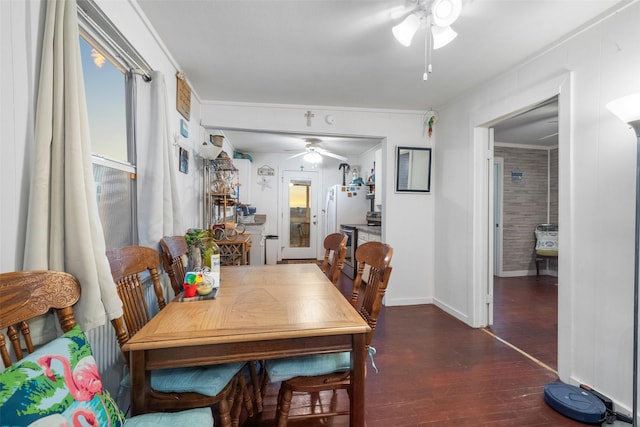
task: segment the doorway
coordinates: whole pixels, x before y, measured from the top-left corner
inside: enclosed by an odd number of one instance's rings
[[[282,243],[282,259],[317,259],[318,221],[318,198],[319,180],[317,172],[309,171],[282,171],[282,204],[284,208],[282,214]]]
[[[488,171],[494,175],[488,181],[492,187],[486,191],[490,199],[488,203],[493,209],[490,226],[492,230],[493,251],[492,274],[488,279],[493,304],[489,306],[488,324],[492,332],[499,338],[516,347],[552,370],[556,370],[558,365],[557,343],[558,339],[558,292],[557,267],[543,269],[541,277],[536,277],[534,250],[535,244],[534,229],[537,224],[550,222],[558,224],[558,100],[555,96],[525,111],[494,124],[489,132],[493,163],[489,165]],[[539,128],[536,132],[526,126]]]

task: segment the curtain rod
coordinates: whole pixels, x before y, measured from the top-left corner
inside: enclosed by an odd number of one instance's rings
[[[153,70],[145,60],[120,32],[111,21],[99,8],[93,0],[77,0],[77,8],[79,13],[82,17],[109,45],[126,63],[132,73],[142,75],[146,81],[151,81],[151,73]]]

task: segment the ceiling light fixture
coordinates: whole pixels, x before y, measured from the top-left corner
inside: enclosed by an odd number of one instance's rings
[[[314,164],[317,164],[322,163],[322,156],[318,153],[314,151],[311,151],[304,155],[303,159],[307,162]]]
[[[431,55],[431,50],[440,48],[447,45],[457,37],[457,33],[450,27],[460,16],[462,8],[462,0],[415,0],[416,5],[401,23],[392,28],[392,32],[395,38],[404,46],[409,47],[414,36],[420,28],[425,28],[425,67],[423,76],[423,80],[427,81],[428,75],[432,72]]]

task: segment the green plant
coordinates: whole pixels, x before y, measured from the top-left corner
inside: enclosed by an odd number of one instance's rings
[[[194,246],[203,246],[203,245],[207,239],[208,241],[211,237],[209,230],[195,229],[189,229],[185,235],[186,242],[189,247]]]

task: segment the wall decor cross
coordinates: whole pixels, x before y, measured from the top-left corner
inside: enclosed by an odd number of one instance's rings
[[[315,118],[315,114],[313,114],[310,110],[306,112],[305,116],[307,120],[307,126],[310,127],[311,127],[311,120],[314,116]]]

